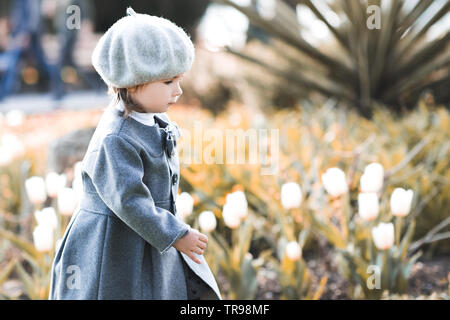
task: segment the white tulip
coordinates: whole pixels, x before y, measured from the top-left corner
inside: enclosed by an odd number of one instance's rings
[[[57,202],[58,210],[61,214],[65,216],[69,216],[72,215],[76,208],[78,203],[78,196],[76,193],[74,189],[65,187],[59,190],[57,196]]]
[[[215,216],[213,212],[211,211],[203,211],[199,216],[199,225],[202,231],[205,232],[211,232],[215,229],[217,225],[217,221]]]
[[[239,227],[240,223],[240,216],[238,215],[238,211],[234,206],[234,202],[229,202],[231,203],[226,203],[223,208],[222,214],[224,221],[225,225],[232,229],[237,228]]]
[[[370,163],[365,169],[360,181],[361,191],[364,192],[372,192],[376,193],[380,191],[383,185],[384,174],[384,170],[381,164],[377,163]]]
[[[302,254],[302,251],[300,245],[295,241],[291,241],[286,245],[285,250],[286,254],[289,259],[294,261],[299,260]]]
[[[258,13],[263,19],[268,20],[272,20],[276,15],[276,5],[277,5],[275,0],[257,0],[256,3],[256,8]]]
[[[236,209],[236,214],[242,219],[246,217],[248,214],[248,204],[245,195],[245,193],[241,191],[236,191],[234,192],[226,195],[226,203],[232,203],[232,207],[235,211]]]
[[[41,210],[36,210],[34,214],[36,220],[38,225],[48,225],[55,229],[57,228],[57,217],[55,209],[52,207],[47,207]]]
[[[414,193],[411,189],[407,190],[400,188],[395,188],[391,196],[390,201],[390,205],[392,214],[399,217],[403,217],[409,214],[411,207],[413,197]]]
[[[13,156],[9,149],[7,147],[0,145],[0,167],[9,165],[12,161],[13,160]]]
[[[358,196],[358,212],[361,218],[365,220],[370,221],[374,220],[378,215],[379,211],[379,202],[378,197],[376,193],[359,193]]]
[[[301,205],[302,199],[302,194],[300,186],[296,183],[294,182],[290,182],[282,185],[281,192],[281,200],[282,206],[286,209],[297,208]]]
[[[339,196],[348,192],[348,187],[345,174],[341,169],[337,168],[329,168],[322,176],[322,182],[326,190],[331,196],[335,197]]]
[[[25,186],[27,194],[32,204],[41,204],[45,201],[47,197],[46,188],[45,182],[43,178],[38,176],[33,176],[25,181]]]
[[[34,245],[37,250],[41,252],[45,252],[50,251],[53,247],[54,243],[54,237],[53,230],[51,226],[46,224],[41,224],[43,225],[37,225],[34,230],[33,233],[33,237]]]
[[[252,120],[252,127],[259,129],[266,128],[267,126],[267,121],[265,117],[262,113],[257,113],[253,115]]]
[[[66,186],[67,176],[64,174],[59,175],[58,173],[54,172],[49,172],[46,176],[45,180],[46,184],[47,192],[49,196],[49,197],[53,198],[57,196],[58,191]]]
[[[391,223],[380,223],[377,227],[373,227],[372,230],[372,236],[375,244],[377,248],[381,250],[385,250],[391,248],[394,242],[394,225]]]
[[[177,196],[176,203],[176,208],[177,210],[180,214],[183,219],[188,216],[192,214],[193,210],[194,202],[194,200],[190,194],[186,192],[182,192],[181,194]]]
[[[18,126],[22,124],[25,116],[25,114],[23,111],[15,109],[10,111],[6,114],[6,121],[9,126],[13,127]]]
[[[25,152],[25,148],[23,143],[16,135],[12,134],[4,134],[2,137],[2,142],[1,140],[2,145],[6,148],[7,152],[11,155],[12,158],[19,157],[23,156]]]
[[[251,5],[251,0],[233,0],[231,1],[242,7],[247,7]]]

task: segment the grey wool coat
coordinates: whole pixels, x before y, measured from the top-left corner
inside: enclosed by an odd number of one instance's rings
[[[53,262],[49,299],[218,299],[222,299],[217,283],[202,254],[198,256],[202,263],[198,264],[172,246],[178,239],[186,234],[190,228],[179,216],[175,204],[179,182],[179,161],[176,144],[180,129],[163,112],[155,115],[155,126],[147,126],[130,117],[123,119],[123,112],[110,105],[103,113],[82,162],[83,193],[78,207],[67,227]]]

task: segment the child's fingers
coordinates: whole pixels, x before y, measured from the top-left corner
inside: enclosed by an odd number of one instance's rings
[[[201,248],[199,249],[205,250],[207,246],[206,244],[202,242],[198,242],[197,247]]]
[[[203,253],[203,250],[202,249],[197,247],[198,248],[196,248],[193,250],[192,251],[200,255],[204,254]]]
[[[190,251],[188,254],[189,258],[198,264],[201,264],[201,262],[195,255],[193,251]]]
[[[208,237],[207,236],[203,234],[199,234],[199,240],[205,243],[209,242],[208,241]]]

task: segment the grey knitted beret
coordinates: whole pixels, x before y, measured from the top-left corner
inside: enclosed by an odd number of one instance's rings
[[[127,8],[127,15],[114,23],[99,40],[92,54],[92,64],[107,85],[119,88],[125,88],[154,81],[170,78],[187,71],[192,67],[195,55],[193,42],[184,30],[165,18],[143,14],[138,14],[131,8]]]

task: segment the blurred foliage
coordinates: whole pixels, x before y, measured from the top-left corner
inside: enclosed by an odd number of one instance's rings
[[[126,8],[130,6],[138,13],[144,13],[162,17],[173,21],[178,25],[186,30],[191,35],[193,40],[196,38],[195,32],[195,28],[206,9],[209,2],[208,0],[192,0],[188,1],[180,0],[168,0],[150,1],[142,0],[116,1],[96,0],[94,3],[94,11],[95,15],[94,19],[97,32],[104,32],[116,21],[125,15]]]
[[[306,262],[301,255],[299,259],[291,259],[286,253],[286,246],[288,241],[285,237],[281,237],[279,241],[277,253],[278,260],[269,257],[269,261],[272,262],[272,266],[277,271],[282,290],[281,299],[298,300],[304,299],[309,300],[319,300],[327,283],[327,276],[323,276],[320,280],[317,288],[313,289],[313,279],[314,277],[312,271],[307,267]],[[309,229],[304,229],[299,235],[298,243],[302,252],[304,246],[306,242],[309,233]]]
[[[449,64],[450,60],[450,31],[444,29],[439,36],[431,40],[427,40],[428,33],[450,10],[450,1],[441,1],[442,5],[438,10],[431,10],[434,0],[417,1],[412,7],[407,0],[389,1],[383,0],[356,1],[350,2],[346,0],[330,1],[307,0],[271,1],[260,5],[244,6],[233,0],[215,0],[214,2],[231,6],[245,14],[253,25],[257,26],[271,38],[264,42],[263,48],[248,54],[246,49],[238,51],[231,47],[225,45],[225,51],[257,65],[275,76],[286,86],[295,88],[299,96],[313,91],[338,99],[358,108],[362,115],[370,117],[374,101],[387,105],[393,110],[399,111],[406,107],[412,109],[424,89],[436,90],[436,94],[445,98],[450,84]],[[302,12],[311,12],[331,35],[326,44],[318,44],[304,33],[317,25],[302,25]],[[369,28],[369,24],[376,12],[367,9],[374,4],[379,9],[380,27]],[[274,60],[264,59],[263,51],[273,51],[280,59]],[[332,21],[331,15],[338,21]]]
[[[230,241],[227,241],[221,234],[214,232],[211,235],[209,255],[210,254],[215,256],[213,261],[217,261],[221,269],[230,283],[229,298],[233,300],[238,299],[243,299],[250,300],[255,298],[256,292],[258,286],[257,279],[257,270],[259,266],[258,262],[253,257],[249,252],[250,242],[252,238],[253,226],[251,217],[247,217],[246,221],[237,229],[233,230]]]
[[[365,166],[371,162],[379,162],[387,170],[383,190],[390,194],[396,186],[414,190],[417,201],[414,205],[405,225],[416,218],[416,230],[413,240],[418,240],[428,231],[449,216],[448,210],[450,169],[448,165],[449,153],[449,113],[444,106],[428,105],[422,100],[415,111],[404,117],[393,117],[389,111],[380,107],[375,110],[373,121],[365,119],[343,107],[338,107],[334,100],[329,100],[321,105],[314,105],[305,101],[299,110],[284,110],[258,121],[264,123],[266,129],[279,128],[280,151],[277,175],[261,175],[261,163],[250,164],[248,160],[249,153],[248,142],[245,146],[246,163],[241,164],[225,163],[224,153],[211,154],[211,147],[214,141],[200,143],[212,128],[222,130],[240,128],[243,132],[258,125],[255,120],[260,114],[243,112],[245,106],[232,102],[228,111],[214,120],[206,112],[190,110],[192,117],[186,118],[175,110],[171,115],[172,120],[182,124],[184,134],[180,141],[181,182],[180,189],[191,193],[197,200],[198,212],[213,208],[219,217],[227,193],[236,185],[245,190],[250,209],[270,222],[262,225],[262,233],[267,235],[280,233],[279,215],[274,214],[280,211],[280,188],[285,181],[297,181],[306,195],[313,197],[313,205],[324,212],[332,210],[322,206],[327,197],[320,183],[320,175],[326,168],[336,166],[347,172],[351,190],[358,190],[360,177]],[[301,210],[294,209],[286,218],[288,224],[295,222],[293,233],[298,234],[303,228]],[[450,240],[443,240],[436,243],[436,253],[450,252]],[[276,240],[267,236],[262,239],[255,235],[261,246],[276,248]],[[207,161],[214,161],[214,165],[208,165],[206,158],[210,152],[211,158]],[[350,203],[354,205],[357,199],[353,193]],[[196,142],[189,132],[197,132]],[[386,199],[379,207],[388,206]],[[270,146],[267,153],[270,159]],[[271,131],[267,131],[269,140]]]
[[[261,252],[271,248],[275,254],[280,237],[295,241],[295,235],[310,228],[318,236],[325,236],[341,255],[342,271],[354,285],[350,295],[356,298],[369,297],[381,298],[381,290],[361,292],[370,275],[366,271],[369,264],[379,265],[383,271],[389,269],[390,278],[382,278],[383,287],[389,287],[392,292],[405,292],[410,268],[422,252],[421,235],[417,230],[425,233],[430,241],[436,240],[428,231],[449,217],[447,202],[449,193],[443,192],[449,186],[448,147],[442,147],[449,139],[448,121],[449,113],[443,106],[428,105],[423,100],[414,113],[402,118],[393,117],[389,111],[380,107],[374,111],[374,121],[369,121],[346,109],[338,106],[334,100],[329,100],[322,105],[314,105],[304,102],[301,110],[284,110],[272,115],[269,119],[254,121],[262,115],[242,112],[244,106],[236,104],[214,121],[204,112],[193,113],[191,119],[178,118],[176,112],[171,117],[181,123],[187,134],[181,139],[181,189],[191,193],[196,200],[196,211],[213,210],[219,218],[226,194],[235,187],[245,191],[249,206],[256,216],[264,220],[256,230],[249,251],[256,256]],[[385,169],[383,192],[388,195],[382,197],[380,205],[380,222],[389,220],[389,196],[395,187],[412,188],[416,195],[412,211],[406,218],[401,231],[401,244],[387,253],[377,252],[373,245],[368,225],[360,226],[355,230],[350,230],[354,222],[342,220],[343,216],[338,201],[329,201],[319,178],[327,167],[340,166],[347,174],[351,198],[345,201],[354,219],[359,182],[364,166],[371,162],[380,162]],[[198,127],[218,129],[223,132],[227,129],[242,129],[241,136],[250,128],[254,128],[265,122],[264,128],[280,128],[279,171],[273,175],[261,175],[261,164],[236,164],[220,162],[222,153],[215,150],[211,157],[217,157],[211,166],[206,160],[214,140],[206,146],[198,144],[196,151],[183,145],[196,144],[188,132],[196,132],[198,141],[209,135]],[[280,201],[281,184],[293,180],[299,183],[312,214],[304,206],[287,211],[282,208]],[[432,243],[443,252],[448,248],[449,239],[445,232],[449,227],[448,223],[434,233],[445,239]],[[346,250],[351,236],[355,238],[355,254],[350,256]],[[188,159],[198,159],[196,163],[183,162],[183,152],[188,152]],[[305,249],[314,250],[315,240],[305,243]],[[418,185],[418,179],[434,181],[431,185]],[[419,224],[425,220],[432,221],[426,228]],[[249,155],[248,143],[240,153]],[[419,119],[428,119],[424,125],[418,125]],[[226,233],[226,229],[219,226],[217,232]],[[187,220],[195,221],[195,214]],[[439,196],[443,201],[438,201],[434,196]]]
[[[40,252],[36,250],[32,242],[31,242],[26,239],[22,238],[11,232],[6,230],[0,230],[0,236],[3,238],[8,240],[20,249],[22,258],[31,266],[31,272],[28,272],[25,268],[23,262],[16,262],[14,258],[10,261],[14,263],[15,268],[22,283],[26,294],[29,299],[38,300],[48,299],[49,290],[50,288],[51,266],[54,255],[54,250],[50,252]]]
[[[195,213],[185,218],[188,223],[197,227],[198,213],[210,209],[219,220],[216,230],[211,233],[211,249],[205,253],[215,275],[221,269],[230,284],[229,296],[250,299],[255,296],[258,286],[256,275],[259,267],[264,264],[277,272],[281,288],[281,297],[288,299],[319,299],[326,283],[326,277],[315,279],[302,257],[293,261],[286,258],[284,249],[287,242],[298,241],[303,251],[315,250],[319,238],[325,237],[333,246],[341,272],[351,280],[352,297],[364,298],[372,296],[361,287],[369,274],[359,272],[367,270],[367,264],[387,264],[396,276],[383,281],[389,283],[389,294],[404,291],[410,265],[422,250],[431,249],[433,254],[448,252],[449,240],[444,238],[450,224],[442,225],[448,219],[449,151],[449,111],[424,99],[412,113],[404,117],[393,117],[389,111],[380,107],[375,110],[372,122],[330,100],[316,106],[305,101],[300,108],[266,115],[246,111],[246,106],[231,101],[229,109],[215,119],[204,110],[186,107],[172,110],[169,117],[179,124],[182,131],[179,147],[181,178],[179,192],[189,192],[194,199]],[[29,232],[19,236],[14,231],[18,223],[27,231],[33,227],[35,221],[28,219],[6,219],[18,213],[4,211],[20,208],[4,206],[4,201],[11,198],[5,191],[12,180],[16,183],[21,179],[16,168],[21,159],[1,168],[0,176],[12,174],[8,181],[3,181],[1,214],[0,281],[5,282],[8,278],[21,279],[24,292],[29,298],[45,298],[48,293],[49,269],[54,253],[36,253]],[[411,212],[403,222],[401,250],[395,247],[384,255],[373,247],[368,226],[352,226],[361,175],[365,166],[372,162],[379,162],[385,169],[385,177],[380,205],[380,221],[390,220],[388,197],[396,186],[414,190],[415,194]],[[265,150],[266,162],[251,162],[249,142],[235,149],[234,155],[246,154],[244,163],[230,163],[209,138],[215,133],[219,139],[227,129],[241,137],[256,131],[258,144]],[[250,217],[237,229],[231,229],[221,222],[222,210],[227,194],[237,190],[245,191]],[[320,180],[321,174],[329,167],[339,167],[346,173],[350,192],[344,202],[328,197]],[[303,200],[299,208],[285,209],[281,203],[281,185],[292,181],[300,184]],[[42,146],[49,141],[44,139],[40,145],[26,144],[26,154],[37,154],[31,161],[43,157]],[[19,254],[6,254],[8,244],[20,249]],[[91,113],[86,113],[86,122],[78,121],[78,127],[94,121]],[[21,128],[23,137],[27,137],[28,122],[34,119],[26,119]],[[354,252],[350,254],[348,243],[353,243]],[[350,218],[344,220],[344,211]],[[252,128],[261,130],[245,131]]]

